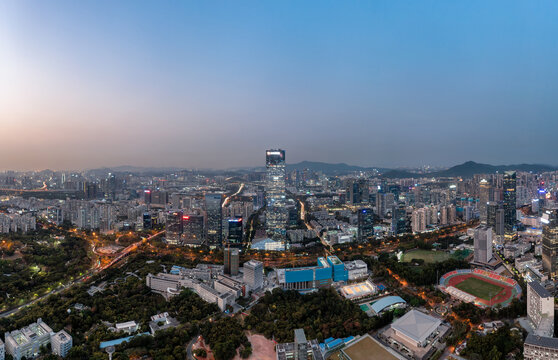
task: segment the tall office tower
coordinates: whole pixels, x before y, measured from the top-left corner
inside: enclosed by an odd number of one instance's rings
[[[263,278],[264,272],[263,263],[259,261],[255,260],[251,260],[243,264],[244,273],[243,278],[245,283],[249,286],[251,291],[256,291],[262,288],[263,284]]]
[[[356,180],[352,179],[348,182],[347,189],[347,201],[352,205],[356,205],[364,203],[369,203],[369,196],[370,198],[369,189],[369,185],[367,179],[360,179]]]
[[[513,229],[516,222],[516,171],[505,171],[503,179],[503,183],[504,215],[504,222],[505,232],[506,236],[513,236]]]
[[[549,274],[549,277],[553,279],[558,277],[558,218],[556,209],[545,209],[541,218],[541,222],[543,223],[542,250],[543,270]]]
[[[534,281],[527,284],[527,313],[529,321],[531,322],[535,330],[535,334],[542,336],[553,337],[554,329],[554,297],[538,282]]]
[[[486,179],[482,179],[479,184],[479,206],[480,220],[482,224],[487,224],[487,205],[490,199],[490,183]]]
[[[285,171],[285,151],[280,149],[274,150],[266,150],[266,203],[267,207],[266,214],[266,225],[267,231],[272,238],[277,239],[285,239],[286,231],[286,227],[288,215],[286,207]]]
[[[486,225],[492,228],[495,236],[500,237],[504,235],[504,210],[502,204],[492,201],[487,204],[487,220]]]
[[[183,215],[183,225],[182,244],[190,246],[198,246],[202,244],[204,236],[204,217],[201,215],[192,215]]]
[[[358,241],[363,242],[367,241],[372,239],[374,235],[374,211],[370,208],[363,208],[358,211],[357,219],[358,223]]]
[[[148,230],[152,229],[152,217],[150,213],[149,212],[145,212],[142,216],[143,224],[143,228],[144,230]]]
[[[481,225],[475,229],[474,234],[474,261],[477,263],[487,264],[491,261],[492,257],[492,249],[493,245],[492,240],[492,228],[487,226]]]
[[[145,189],[144,192],[144,203],[148,205],[151,204],[151,197],[152,191],[149,189]]]
[[[183,215],[182,211],[172,211],[167,213],[166,226],[166,240],[169,244],[176,245],[181,245],[181,238],[183,231]]]
[[[235,248],[230,248],[228,247],[224,249],[224,273],[230,275],[238,275],[239,269],[239,249]]]
[[[406,210],[404,205],[395,205],[392,209],[392,220],[391,229],[393,235],[398,235],[407,232],[407,221]]]
[[[243,236],[243,218],[236,218],[234,219],[228,219],[228,232],[227,243],[230,245],[237,246],[242,244]]]
[[[205,194],[205,211],[207,216],[206,219],[207,222],[206,227],[206,241],[208,245],[213,246],[222,246],[222,194]]]

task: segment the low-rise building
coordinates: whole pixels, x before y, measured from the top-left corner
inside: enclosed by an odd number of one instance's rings
[[[11,355],[15,360],[19,360],[23,357],[29,358],[34,357],[39,354],[41,346],[47,346],[50,342],[50,334],[53,332],[51,328],[39,318],[36,323],[33,323],[19,330],[5,333],[5,349],[7,353]]]
[[[348,274],[348,281],[354,281],[368,277],[368,269],[367,265],[364,261],[360,260],[354,260],[356,261],[345,262],[344,266]]]
[[[127,321],[129,322],[117,323],[115,325],[115,330],[118,331],[122,331],[131,334],[137,331],[139,326],[138,325],[135,321]]]
[[[4,360],[5,358],[5,347],[3,342],[0,338],[0,360]]]
[[[406,356],[420,360],[429,358],[435,350],[437,344],[441,344],[445,335],[450,331],[450,326],[444,323],[439,319],[414,309],[408,312],[403,316],[395,321],[385,330],[379,336],[390,346]]]
[[[73,345],[73,339],[66,331],[62,330],[57,333],[51,333],[51,345],[52,353],[61,357],[66,357]]]
[[[166,329],[178,326],[180,324],[179,321],[172,317],[166,312],[151,316],[151,320],[149,324],[150,329],[153,336],[157,331]]]
[[[281,343],[276,345],[276,360],[324,360],[318,341],[316,339],[312,340],[307,340],[303,329],[295,329],[295,341],[292,343]]]

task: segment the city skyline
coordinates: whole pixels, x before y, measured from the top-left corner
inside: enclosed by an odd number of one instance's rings
[[[283,148],[289,152],[289,164],[305,160],[394,168],[425,165],[450,166],[470,160],[493,164],[540,163],[554,165],[555,142],[558,87],[558,49],[553,34],[558,33],[555,2],[526,3],[516,2],[422,3],[418,4],[374,3],[259,3],[212,4],[204,3],[152,4],[60,1],[53,3],[7,1],[0,4],[0,79],[0,121],[7,155],[0,164],[0,170],[85,169],[126,165],[134,166],[215,169],[263,166],[262,149]]]

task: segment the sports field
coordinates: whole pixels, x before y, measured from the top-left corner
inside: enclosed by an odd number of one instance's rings
[[[353,360],[394,360],[398,359],[394,356],[375,340],[367,334],[362,337],[361,339],[342,350],[343,352]]]
[[[450,258],[452,256],[446,252],[440,251],[435,251],[418,249],[416,250],[412,250],[407,252],[403,254],[401,260],[404,262],[410,262],[414,259],[422,259],[426,263],[432,263],[444,261]]]
[[[489,301],[502,291],[504,287],[485,281],[477,277],[472,276],[467,278],[459,283],[453,286],[467,293],[487,301]]]

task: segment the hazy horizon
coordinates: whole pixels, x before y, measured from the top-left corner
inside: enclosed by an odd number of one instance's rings
[[[152,3],[96,1],[9,1],[0,2],[0,121],[4,154],[0,170],[83,169],[124,166],[218,169],[264,166],[266,148],[286,148],[287,162],[314,161],[389,168],[456,165],[469,160],[496,165],[528,163],[556,165],[558,122],[558,42],[557,1],[523,2],[519,1],[419,2],[257,2],[253,1]]]

